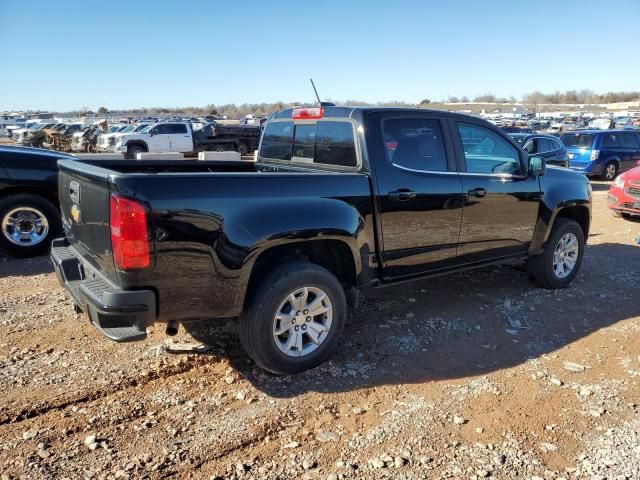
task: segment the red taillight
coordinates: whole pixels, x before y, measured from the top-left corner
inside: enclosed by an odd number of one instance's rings
[[[298,108],[293,110],[292,115],[292,119],[319,119],[323,118],[324,112],[324,107],[314,107],[312,108]]]
[[[146,215],[146,210],[141,204],[133,200],[113,194],[110,198],[110,226],[114,263],[118,269],[127,270],[148,267],[150,263],[149,244]]]

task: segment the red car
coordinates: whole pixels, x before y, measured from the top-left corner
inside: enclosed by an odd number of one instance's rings
[[[608,195],[608,206],[617,214],[621,216],[640,215],[640,166],[629,170],[621,174],[615,179],[610,188]]]

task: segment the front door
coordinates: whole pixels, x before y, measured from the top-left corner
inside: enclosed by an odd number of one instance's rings
[[[461,175],[462,189],[465,196],[458,254],[458,262],[465,264],[514,255],[527,253],[532,238],[538,215],[539,205],[542,197],[538,178],[527,176],[527,163],[523,154],[506,137],[490,127],[479,124],[452,120],[452,130],[456,139]]]
[[[377,127],[370,139],[375,161],[378,201],[381,223],[382,251],[385,278],[394,279],[416,275],[446,267],[454,263],[462,215],[462,189],[460,177],[455,170],[454,154],[447,123],[436,115],[414,114],[399,115],[378,114],[372,124]]]

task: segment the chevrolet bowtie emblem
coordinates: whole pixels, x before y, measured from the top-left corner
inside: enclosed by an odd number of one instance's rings
[[[79,223],[81,218],[81,212],[79,208],[74,204],[71,209],[71,216],[73,220],[75,223]]]

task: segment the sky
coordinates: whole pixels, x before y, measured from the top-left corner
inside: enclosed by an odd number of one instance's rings
[[[205,106],[209,104],[314,101],[309,80],[312,76],[323,99],[373,101],[399,100],[416,103],[425,98],[438,100],[451,96],[490,94],[519,97],[536,89],[546,92],[588,88],[598,93],[640,89],[640,57],[638,39],[640,0],[463,1],[409,0],[235,0],[107,0],[0,0],[0,110],[39,109],[66,111],[78,109]]]

